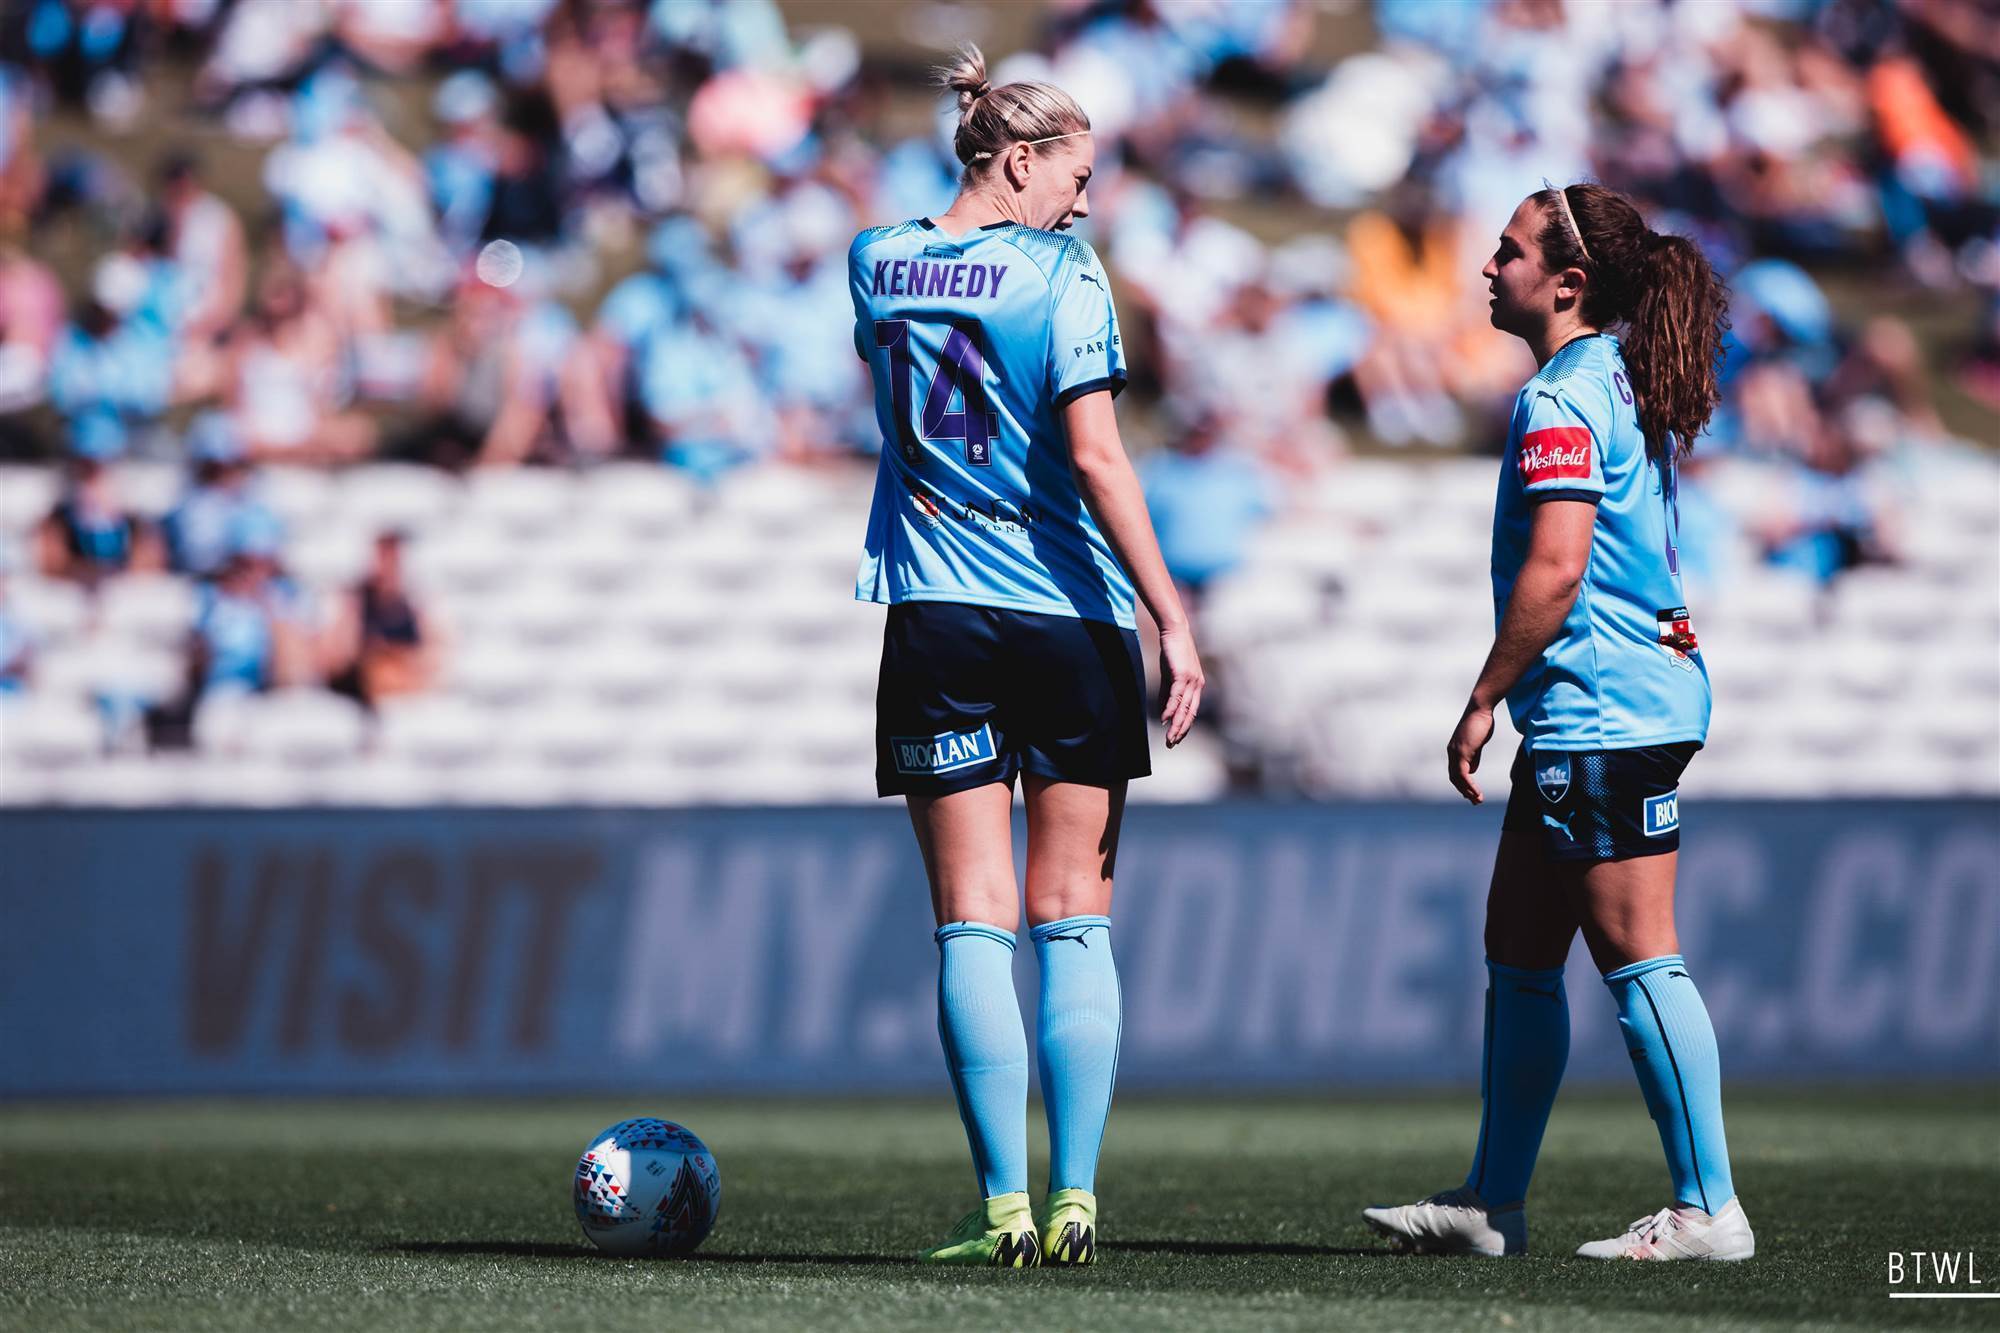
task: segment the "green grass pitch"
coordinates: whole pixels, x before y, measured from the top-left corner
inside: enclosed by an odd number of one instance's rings
[[[1191,1102],[1125,1097],[1115,1109],[1101,1173],[1101,1266],[1022,1273],[921,1269],[909,1259],[969,1207],[972,1186],[960,1129],[948,1102],[731,1102],[643,1096],[570,1102],[178,1103],[0,1107],[0,1328],[39,1329],[1144,1328],[1802,1329],[2000,1326],[2000,1302],[1888,1300],[1888,1250],[1974,1250],[2000,1291],[2000,1096],[1990,1087],[1896,1095],[1736,1092],[1728,1109],[1737,1180],[1759,1238],[1760,1257],[1743,1265],[1586,1265],[1568,1252],[1664,1201],[1665,1173],[1636,1092],[1565,1096],[1555,1114],[1531,1206],[1532,1256],[1504,1262],[1392,1257],[1356,1220],[1362,1203],[1405,1200],[1460,1180],[1478,1114],[1473,1097]],[[683,1120],[705,1137],[720,1160],[725,1192],[719,1228],[692,1260],[601,1259],[583,1243],[569,1207],[569,1172],[588,1135],[618,1117],[645,1112]]]

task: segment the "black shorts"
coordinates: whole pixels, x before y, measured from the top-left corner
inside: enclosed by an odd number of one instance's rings
[[[1056,780],[1110,787],[1150,773],[1142,659],[1136,632],[1104,622],[954,603],[906,601],[888,609],[877,697],[877,785],[879,795],[941,795],[994,782],[1010,782],[1023,770]]]
[[[1513,787],[1502,824],[1505,831],[1540,833],[1546,858],[1553,861],[1615,860],[1675,852],[1679,846],[1678,781],[1699,746],[1694,741],[1666,745],[1602,751],[1519,751],[1509,776]]]

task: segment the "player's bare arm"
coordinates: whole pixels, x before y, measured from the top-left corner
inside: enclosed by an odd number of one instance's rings
[[[1581,500],[1546,500],[1537,507],[1531,532],[1529,552],[1482,670],[1447,747],[1448,774],[1453,786],[1472,804],[1482,804],[1484,796],[1472,775],[1477,772],[1482,750],[1492,734],[1494,709],[1556,638],[1573,606],[1589,558],[1597,506]]]
[[[1189,620],[1163,560],[1136,473],[1119,435],[1110,392],[1099,392],[1075,398],[1062,413],[1079,492],[1112,549],[1131,574],[1136,591],[1159,627],[1161,646],[1161,720],[1169,747],[1177,745],[1191,728],[1199,711],[1204,679]]]

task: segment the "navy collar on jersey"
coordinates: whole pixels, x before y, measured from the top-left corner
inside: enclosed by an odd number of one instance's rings
[[[1011,220],[1004,219],[994,223],[982,225],[974,230],[991,231],[1017,225]],[[919,225],[928,230],[937,230],[936,223],[928,217],[922,217],[917,220]]]
[[[1567,340],[1552,353],[1550,359],[1553,360],[1555,355],[1578,343],[1591,339],[1608,336],[1600,330],[1591,333],[1579,335]]]

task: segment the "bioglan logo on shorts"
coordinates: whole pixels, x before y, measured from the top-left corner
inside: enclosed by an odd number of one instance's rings
[[[1536,757],[1534,761],[1536,784],[1545,801],[1551,804],[1559,803],[1567,793],[1571,780],[1570,760],[1565,753],[1549,756]]]
[[[1522,440],[1518,464],[1524,486],[1560,479],[1588,479],[1592,472],[1592,442],[1589,430],[1584,427],[1551,427],[1527,433]]]
[[[1646,837],[1659,837],[1676,831],[1679,825],[1678,810],[1678,791],[1676,789],[1665,794],[1644,798],[1642,825]]]
[[[973,732],[945,732],[932,737],[890,737],[890,743],[898,772],[905,775],[941,775],[995,759],[995,749],[990,724],[984,724]]]

